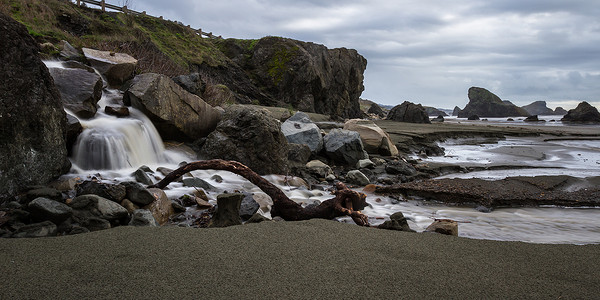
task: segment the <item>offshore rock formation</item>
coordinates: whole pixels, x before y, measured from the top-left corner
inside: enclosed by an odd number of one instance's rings
[[[547,107],[546,101],[536,101],[532,103],[521,107],[524,109],[531,115],[562,115],[566,114],[566,111],[560,107],[557,107],[555,111]]]
[[[329,49],[322,45],[277,37],[267,37],[256,41],[244,41],[229,39],[220,42],[220,48],[232,61],[228,71],[221,74],[215,70],[203,69],[205,73],[209,72],[212,78],[226,85],[234,92],[257,100],[263,105],[287,107],[291,106],[298,110],[329,115],[340,118],[360,117],[361,113],[358,100],[363,90],[363,74],[368,61],[354,50],[343,48]],[[243,72],[235,71],[236,67],[243,69]]]
[[[38,57],[39,48],[24,26],[4,14],[0,13],[0,67],[0,199],[14,195],[26,186],[44,184],[69,170],[70,164],[67,159],[67,151],[65,143],[66,116],[62,106],[60,95],[46,67]]]
[[[449,116],[445,112],[438,109],[434,107],[424,106],[425,109],[428,115],[431,116],[437,117],[438,116]]]
[[[406,101],[400,105],[396,106],[390,110],[388,114],[386,119],[400,122],[417,123],[431,123],[428,115],[425,109],[421,104],[416,104]]]
[[[463,110],[458,113],[458,118],[467,118],[474,115],[478,115],[480,117],[510,117],[521,116],[526,117],[530,115],[529,113],[522,108],[518,107],[507,101],[502,101],[498,96],[483,88],[475,87],[471,87],[468,92],[469,102]]]
[[[567,114],[561,119],[562,122],[585,123],[600,123],[600,114],[596,108],[592,106],[588,103],[584,101],[582,102],[574,109],[569,110]]]

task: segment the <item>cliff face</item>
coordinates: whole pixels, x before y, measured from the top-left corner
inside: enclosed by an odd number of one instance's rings
[[[220,48],[232,61],[231,68],[239,67],[247,77],[240,76],[239,80],[242,85],[228,86],[238,94],[238,98],[248,97],[258,100],[262,105],[290,106],[303,111],[320,113],[342,118],[360,117],[359,97],[364,89],[363,82],[367,61],[356,50],[341,48],[329,49],[322,45],[277,37],[267,37],[256,41],[243,41],[230,39],[220,42]]]
[[[498,96],[483,88],[475,87],[471,87],[468,92],[468,97],[470,101],[464,109],[458,113],[458,118],[467,118],[473,115],[477,115],[480,117],[502,117],[529,116],[529,114],[523,109],[507,101],[502,101]]]

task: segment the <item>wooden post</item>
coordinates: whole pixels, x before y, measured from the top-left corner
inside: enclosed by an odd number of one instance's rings
[[[80,6],[80,0],[77,0],[77,6]]]
[[[103,12],[105,12],[105,0],[101,0],[101,7]]]
[[[142,14],[143,15],[145,16],[146,15],[146,11],[143,11]]]
[[[122,11],[124,14],[128,14],[128,10],[127,6],[123,6],[122,9]]]

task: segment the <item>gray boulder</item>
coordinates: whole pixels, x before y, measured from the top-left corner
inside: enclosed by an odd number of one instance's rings
[[[339,129],[332,129],[324,138],[325,150],[328,156],[336,162],[346,165],[355,166],[358,161],[364,159],[368,158],[368,154],[364,149],[360,136],[358,132]]]
[[[286,174],[288,170],[287,160],[289,148],[288,143],[280,128],[280,123],[269,114],[266,110],[247,106],[235,105],[227,108],[223,117],[217,126],[216,130],[209,135],[200,151],[200,156],[207,159],[218,158],[228,160],[234,160],[244,164],[259,174]]]
[[[597,109],[585,101],[578,104],[578,106],[574,109],[569,110],[567,114],[561,119],[562,122],[583,123],[600,123],[600,114]]]
[[[80,57],[81,55],[78,50],[71,45],[71,44],[64,40],[61,40],[59,44],[60,52],[60,56],[68,60],[81,58]]]
[[[308,145],[303,144],[299,144],[289,143],[288,159],[289,167],[293,168],[294,167],[303,167],[309,160],[312,153]]]
[[[406,101],[399,105],[398,105],[391,109],[386,118],[387,120],[391,120],[400,122],[417,123],[430,123],[429,116],[426,111],[424,107],[420,104],[416,104]]]
[[[186,75],[180,75],[172,78],[174,82],[180,86],[187,91],[200,97],[202,97],[204,92],[206,88],[206,83],[202,79],[198,72]]]
[[[216,188],[206,181],[200,178],[196,177],[192,177],[190,178],[184,178],[182,181],[183,185],[187,187],[197,187],[201,188],[205,190],[210,190]]]
[[[57,226],[53,222],[49,221],[45,221],[40,223],[35,223],[23,226],[19,228],[13,233],[11,237],[16,238],[33,238],[40,237],[55,236],[57,232]]]
[[[81,195],[92,194],[117,202],[121,202],[127,195],[126,187],[121,184],[113,184],[105,183],[93,180],[88,180],[83,182],[77,186],[77,195],[80,196]]]
[[[69,155],[71,155],[72,150],[75,143],[79,135],[83,130],[83,128],[79,120],[75,117],[70,114],[66,114],[67,118],[66,137],[66,144],[68,151]]]
[[[111,86],[121,86],[126,81],[133,78],[134,72],[137,65],[137,60],[129,55],[122,53],[118,53],[107,51],[102,51],[86,48],[82,48],[84,55],[90,64],[95,68],[103,75],[104,75]]]
[[[251,218],[258,210],[260,208],[260,204],[254,199],[254,195],[250,193],[244,193],[244,197],[241,202],[239,214],[242,219],[243,220],[247,220]]]
[[[86,70],[78,68],[50,68],[49,71],[54,80],[55,84],[61,95],[63,106],[73,112],[77,117],[84,118],[91,118],[97,113],[97,103],[100,99],[102,95],[102,89],[103,85],[101,77],[94,72],[90,72]]]
[[[158,224],[155,219],[151,211],[146,209],[137,209],[132,212],[132,217],[128,225],[133,226],[158,226]]]
[[[316,124],[312,122],[307,114],[302,112],[298,112],[285,121],[281,126],[281,130],[289,143],[300,144],[304,144],[309,146],[311,152],[316,153],[320,151],[323,147],[323,138],[319,128]]]
[[[352,170],[347,173],[345,178],[347,182],[351,183],[356,185],[363,186],[370,184],[370,182],[368,178],[361,171],[357,170]]]
[[[403,212],[396,212],[390,216],[390,220],[386,221],[382,224],[378,226],[378,228],[383,229],[402,231],[409,232],[416,232],[410,228],[406,219],[402,213]]]
[[[146,173],[146,171],[141,168],[138,168],[133,174],[136,181],[143,184],[147,185],[151,185],[154,183],[150,176]]]
[[[409,176],[414,175],[417,173],[416,169],[410,164],[406,162],[399,160],[395,160],[397,161],[389,161],[385,166],[385,171],[390,174],[396,175],[397,174]]]
[[[135,77],[131,85],[124,95],[124,103],[140,110],[151,119],[154,125],[162,136],[169,139],[192,141],[206,136],[214,130],[222,114],[199,97],[186,91],[165,75],[147,73]]]
[[[70,168],[65,141],[66,115],[62,106],[60,95],[46,67],[39,58],[38,54],[40,49],[35,41],[29,34],[25,26],[5,15],[0,13],[0,77],[0,199],[14,196],[28,186],[45,184],[67,172]]]
[[[135,182],[122,182],[120,185],[124,186],[126,190],[126,197],[133,203],[140,206],[144,206],[150,204],[156,200],[155,196],[147,189],[139,183]]]
[[[128,217],[128,211],[122,206],[115,202],[96,195],[83,195],[81,196],[75,197],[69,205],[73,210],[73,220],[81,224],[86,224],[89,220],[89,219],[94,217],[106,220],[112,223],[118,223]],[[91,229],[84,225],[85,228]]]
[[[306,164],[306,167],[310,173],[318,177],[319,178],[327,178],[335,175],[333,173],[331,167],[324,163],[319,160],[312,160]]]
[[[38,221],[50,221],[56,224],[60,224],[67,219],[73,214],[72,208],[65,204],[57,201],[46,198],[40,197],[35,199],[28,204],[28,210],[32,219]]]

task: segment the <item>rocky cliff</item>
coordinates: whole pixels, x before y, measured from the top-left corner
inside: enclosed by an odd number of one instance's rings
[[[67,159],[67,150],[65,144],[66,116],[62,106],[60,95],[46,67],[38,57],[39,48],[27,31],[25,26],[0,13],[0,69],[0,199],[16,194],[22,188],[33,185],[44,184],[67,171],[70,165]]]
[[[228,39],[220,42],[219,47],[233,62],[228,66],[230,70],[224,74],[225,78],[214,70],[202,69],[206,72],[210,72],[214,80],[221,81],[242,98],[256,99],[261,104],[295,108],[302,111],[319,113],[341,118],[359,117],[361,114],[358,100],[363,90],[363,74],[368,61],[354,50],[343,48],[329,49],[322,45],[277,37],[267,37],[259,40],[247,41]],[[234,79],[229,74],[235,74]]]
[[[468,92],[469,103],[465,107],[463,110],[458,113],[458,118],[467,118],[473,115],[477,115],[480,117],[502,117],[529,116],[529,113],[523,109],[507,101],[502,101],[498,96],[483,88],[475,87],[471,87]]]

